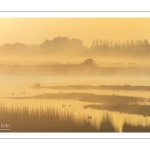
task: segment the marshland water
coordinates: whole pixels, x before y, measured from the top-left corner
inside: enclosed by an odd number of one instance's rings
[[[136,111],[126,111],[125,108],[128,110],[129,106],[131,105],[136,107],[137,105],[144,106],[149,106],[150,104],[149,100],[150,96],[150,90],[139,90],[111,89],[107,89],[107,86],[113,85],[113,86],[117,87],[118,85],[122,87],[126,85],[135,86],[143,85],[148,87],[150,84],[150,77],[126,77],[118,76],[112,77],[94,76],[0,76],[1,80],[0,95],[1,95],[0,99],[1,107],[9,108],[7,109],[10,110],[13,108],[22,109],[25,107],[30,111],[43,109],[44,110],[49,108],[52,109],[56,109],[60,114],[60,116],[65,113],[70,113],[74,115],[77,120],[81,117],[87,118],[88,121],[95,126],[99,126],[103,115],[107,113],[113,118],[114,123],[117,127],[120,132],[122,131],[123,122],[128,121],[134,125],[142,124],[144,126],[150,123],[150,115],[143,112],[141,107],[139,108],[138,113]],[[105,89],[94,89],[93,86],[98,86],[100,85],[106,85]],[[122,104],[122,102],[127,100],[132,97],[135,97],[135,101],[131,99],[128,103]],[[118,96],[123,96],[120,103],[115,102]],[[110,109],[115,105],[119,105],[120,109]],[[108,103],[105,101],[105,97],[112,99]],[[61,98],[61,94],[66,94],[66,98]],[[91,94],[94,96],[90,98],[90,96],[84,97],[87,94]],[[98,100],[93,97],[99,95]],[[142,99],[136,102],[136,98],[140,98]],[[87,86],[91,86],[91,89],[86,89]],[[39,87],[33,86],[40,83]],[[72,88],[64,88],[72,85]],[[78,85],[81,88],[74,88]],[[100,105],[104,107],[95,107]],[[82,93],[84,96],[78,95]],[[71,93],[77,96],[72,96]],[[53,93],[56,96],[52,96]],[[127,98],[124,100],[123,98]]]

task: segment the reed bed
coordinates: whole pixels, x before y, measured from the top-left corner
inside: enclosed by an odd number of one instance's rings
[[[7,107],[0,107],[0,125],[3,124],[10,124],[10,130],[0,130],[0,132],[119,132],[118,128],[114,123],[112,116],[108,113],[104,113],[102,117],[100,115],[101,119],[100,124],[97,126],[93,124],[92,123],[90,118],[89,118],[85,115],[80,115],[80,117],[75,117],[74,113],[68,112],[69,111],[61,112],[59,109],[55,108],[47,108],[45,109],[41,108],[37,110],[30,109],[30,110],[26,107],[25,106],[22,110],[17,107],[5,108]],[[123,123],[122,128],[122,132],[150,132],[150,124],[146,123],[146,125],[142,125],[142,123],[134,124],[130,121],[126,119]]]
[[[114,125],[112,118],[108,113],[103,115],[102,120],[100,124],[101,125],[97,127],[92,124],[90,119],[84,115],[78,118],[76,118],[74,114],[66,111],[67,112],[62,113],[58,110],[55,108],[51,108],[35,110],[31,109],[30,111],[26,106],[22,109],[11,107],[12,108],[0,107],[0,123],[3,124],[10,124],[10,130],[0,130],[2,132],[115,132],[119,131],[117,129]]]
[[[131,124],[131,122],[127,121],[126,120],[123,124],[122,128],[122,132],[150,132],[150,124],[147,123],[146,125],[142,125],[142,123],[135,124]]]

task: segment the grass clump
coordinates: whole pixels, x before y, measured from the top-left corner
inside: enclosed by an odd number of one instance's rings
[[[117,132],[118,131],[117,127],[115,127],[112,117],[108,114],[110,113],[106,113],[105,115],[104,113],[100,124],[99,131],[102,132]]]

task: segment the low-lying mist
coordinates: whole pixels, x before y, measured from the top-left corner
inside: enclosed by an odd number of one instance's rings
[[[120,42],[111,40],[97,40],[93,41],[90,47],[85,46],[80,39],[70,39],[67,37],[57,37],[52,40],[45,39],[43,43],[39,45],[27,45],[19,43],[11,44],[7,43],[0,46],[0,75],[42,75],[73,76],[84,76],[82,75],[99,76],[119,75],[128,76],[146,76],[150,75],[150,64],[148,60],[150,53],[150,43],[146,40],[128,40]]]
[[[127,66],[126,65],[111,67],[113,66],[109,66],[103,67],[99,65],[98,64],[94,59],[90,58],[87,59],[79,63],[63,63],[57,62],[37,63],[31,62],[33,63],[26,62],[22,63],[18,62],[5,62],[4,64],[0,64],[0,75],[27,75],[54,76],[117,76],[115,75],[124,76],[149,76],[150,74],[150,69],[148,66],[146,67],[136,65],[134,66],[131,65]]]

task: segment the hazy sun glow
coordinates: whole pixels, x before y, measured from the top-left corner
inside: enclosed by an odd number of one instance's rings
[[[0,18],[0,34],[1,32],[0,41],[0,45],[4,44],[5,43],[13,43],[17,42],[27,44],[41,44],[45,38],[50,40],[58,36],[62,36],[72,38],[78,38],[82,40],[84,45],[88,45],[87,46],[91,45],[93,39],[113,39],[117,40],[136,39],[150,39],[150,19],[148,18]]]

